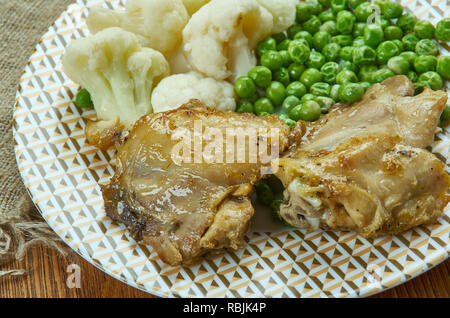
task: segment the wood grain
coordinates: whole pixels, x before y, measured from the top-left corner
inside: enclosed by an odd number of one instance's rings
[[[30,250],[23,261],[10,263],[4,266],[0,266],[0,270],[23,268],[28,271],[28,275],[4,278],[0,278],[0,297],[8,298],[13,297],[89,297],[96,298],[100,297],[139,298],[143,297],[150,298],[154,296],[129,286],[111,277],[95,267],[76,254],[72,254],[68,257],[62,257],[56,254],[54,250],[41,246],[37,246]],[[446,298],[450,297],[450,261],[448,260],[426,273],[406,283],[371,297],[378,298],[388,297],[392,298],[415,297],[433,297]],[[71,264],[78,264],[81,269],[81,288],[68,288],[66,284],[69,274],[66,268]]]

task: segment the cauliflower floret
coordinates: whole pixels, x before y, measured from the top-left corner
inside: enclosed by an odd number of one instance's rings
[[[189,15],[191,16],[197,11],[204,5],[210,1],[211,0],[183,0],[183,2],[186,8]]]
[[[154,89],[151,100],[153,108],[155,112],[161,112],[177,108],[191,99],[197,99],[209,106],[220,110],[229,111],[235,111],[236,104],[233,85],[225,81],[216,80],[212,78],[204,78],[201,74],[194,72],[190,72],[185,74],[172,75],[163,79]]]
[[[174,51],[172,55],[168,58],[168,61],[170,66],[171,74],[175,74],[186,73],[192,70],[184,55],[184,53],[181,45],[180,45],[177,50]]]
[[[130,125],[143,115],[152,111],[150,101],[152,88],[164,77],[169,75],[169,64],[161,53],[150,48],[142,48],[135,35],[120,28],[108,28],[89,38],[83,38],[72,41],[67,48],[62,61],[65,74],[71,79],[89,91],[99,120],[114,120],[119,116],[121,124]]]
[[[167,57],[174,51],[181,42],[181,33],[189,19],[188,14],[182,0],[126,0],[125,11],[117,11],[99,7],[91,8],[86,22],[91,33],[96,33],[106,28],[113,27],[121,27],[127,31],[135,33],[138,37],[142,46],[152,48],[161,52]]]
[[[256,65],[256,58],[253,49],[260,40],[270,34],[273,28],[273,16],[255,0],[212,0],[197,11],[191,18],[183,31],[183,48],[187,59],[193,69],[209,77],[221,80],[229,79],[233,80],[246,73]]]
[[[257,0],[259,4],[269,11],[273,17],[273,26],[272,33],[277,33],[281,32],[285,30],[295,22],[296,12],[296,0],[282,0],[284,1],[276,0]]]

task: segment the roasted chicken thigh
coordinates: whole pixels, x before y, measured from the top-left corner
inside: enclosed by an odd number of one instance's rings
[[[424,148],[433,142],[438,120],[447,100],[446,92],[427,90],[413,98],[413,84],[404,76],[397,76],[374,85],[367,91],[362,100],[353,106],[337,106],[315,123],[299,122],[293,132],[295,141],[279,163],[277,174],[286,188],[280,210],[280,216],[291,224],[300,228],[340,230],[353,230],[369,238],[388,233],[398,233],[418,225],[435,221],[449,202],[450,179],[442,162]]]
[[[242,246],[254,210],[249,198],[254,183],[259,180],[264,172],[261,168],[264,164],[262,152],[256,154],[252,149],[261,149],[261,145],[267,145],[267,152],[273,153],[277,156],[287,148],[289,127],[276,116],[268,116],[258,117],[252,114],[240,114],[233,112],[225,112],[205,107],[199,101],[192,101],[178,109],[162,113],[146,115],[136,122],[129,133],[118,146],[116,171],[109,184],[102,187],[106,213],[112,218],[127,225],[136,240],[151,245],[163,260],[172,265],[190,263],[206,252],[223,249],[237,249]],[[213,138],[208,140],[207,130],[213,131]],[[178,150],[186,150],[185,156],[181,157]],[[239,158],[239,151],[244,151],[245,158]],[[214,153],[206,150],[216,147]],[[266,160],[266,164],[270,164],[270,160]],[[201,149],[196,149],[200,145]]]

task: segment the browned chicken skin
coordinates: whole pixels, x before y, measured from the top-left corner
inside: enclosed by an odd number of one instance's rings
[[[129,227],[133,236],[139,241],[152,246],[163,260],[172,265],[193,262],[201,255],[207,252],[226,248],[237,249],[242,246],[254,210],[248,197],[253,189],[253,184],[261,178],[261,159],[253,163],[235,163],[214,163],[196,162],[178,164],[173,160],[172,151],[178,143],[178,139],[174,139],[177,129],[186,128],[185,135],[194,131],[195,122],[201,120],[204,132],[206,128],[217,128],[225,134],[227,128],[279,129],[279,148],[276,155],[287,148],[289,127],[276,116],[258,117],[252,114],[240,114],[232,112],[224,112],[205,107],[196,100],[172,111],[144,116],[136,122],[123,144],[118,147],[116,172],[110,183],[102,188],[106,212],[111,218],[124,223]],[[262,133],[255,141],[260,144],[265,137]],[[272,138],[267,135],[267,144],[272,145]],[[247,139],[246,149],[250,146],[250,139]],[[203,139],[203,147],[207,143]]]
[[[282,181],[286,188],[279,215],[296,227],[313,229],[350,230],[358,232],[368,238],[388,233],[398,233],[418,225],[435,221],[447,205],[450,197],[447,193],[450,185],[450,179],[443,164],[431,153],[423,149],[433,142],[439,116],[447,101],[446,92],[427,90],[413,98],[413,85],[405,76],[396,76],[373,86],[368,90],[361,101],[350,107],[337,107],[317,122],[311,123],[299,122],[293,132],[297,139],[280,162],[280,168],[276,174]]]

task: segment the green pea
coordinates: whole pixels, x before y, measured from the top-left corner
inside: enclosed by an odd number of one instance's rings
[[[435,71],[437,66],[437,60],[435,56],[429,55],[420,55],[422,56],[417,56],[414,61],[414,67],[416,71],[420,74],[430,71]]]
[[[270,189],[272,190],[274,194],[280,194],[284,191],[284,187],[281,181],[274,175],[271,175],[265,179],[265,183],[269,185]]]
[[[418,55],[432,55],[436,56],[437,55],[439,51],[437,43],[433,40],[429,39],[422,39],[416,44],[415,51]]]
[[[374,72],[378,70],[378,68],[374,65],[363,65],[359,71],[358,76],[361,81],[368,82],[372,82],[372,76]]]
[[[343,10],[347,8],[347,0],[331,0],[331,5],[332,11],[336,13]]]
[[[272,79],[272,73],[270,69],[264,66],[257,66],[252,69],[248,72],[249,77],[253,80],[256,86],[262,88],[266,88],[271,83]]]
[[[424,73],[419,76],[419,82],[423,82],[428,84],[430,88],[434,90],[438,90],[442,89],[443,85],[443,81],[441,77],[437,72],[430,71]]]
[[[422,93],[425,88],[425,87],[430,88],[428,83],[424,82],[420,82],[418,81],[414,83],[414,95],[416,95]]]
[[[320,118],[322,111],[319,104],[315,101],[306,101],[305,103],[301,104],[301,109],[300,111],[301,119],[305,121],[315,121]]]
[[[301,3],[296,5],[296,19],[297,23],[301,23],[306,21],[311,18],[313,9],[311,5],[307,3]]]
[[[267,112],[262,112],[257,116],[269,116],[272,114]]]
[[[253,105],[250,101],[246,100],[240,100],[238,103],[236,112],[239,113],[252,113],[254,110]]]
[[[324,31],[319,31],[315,33],[313,37],[313,47],[318,51],[322,51],[325,45],[331,41],[331,36],[328,32]]]
[[[309,47],[313,46],[313,36],[307,31],[301,30],[303,31],[299,31],[294,37],[294,40],[302,40],[306,41]]]
[[[409,70],[409,62],[404,58],[400,56],[395,56],[391,58],[390,58],[387,63],[388,68],[398,75],[402,74],[406,74]]]
[[[274,113],[274,106],[270,99],[266,97],[260,97],[254,104],[254,111],[256,115],[261,116],[262,113],[267,113],[271,114]]]
[[[392,1],[385,1],[381,6],[381,12],[386,18],[391,19],[399,18],[402,14],[403,12],[403,8],[400,3]]]
[[[435,33],[436,37],[441,41],[446,42],[450,41],[450,18],[445,18],[437,23]]]
[[[418,42],[419,42],[419,38],[414,34],[411,33],[406,35],[402,38],[402,42],[406,51],[415,51],[415,47]]]
[[[282,58],[283,62],[282,66],[287,67],[292,63],[292,61],[287,51],[288,50],[280,50],[282,51],[278,51]]]
[[[279,51],[286,50],[288,49],[289,44],[291,41],[290,39],[286,39],[282,41],[278,44],[276,49]]]
[[[431,39],[433,38],[435,33],[435,29],[432,23],[427,20],[424,20],[417,22],[414,27],[414,31],[418,38],[423,39]]]
[[[342,47],[347,46],[351,46],[351,45],[353,41],[352,36],[348,35],[336,35],[331,38],[331,42],[339,44]]]
[[[294,24],[288,28],[286,32],[289,39],[294,39],[294,36],[299,32],[303,30],[302,26],[299,24]]]
[[[356,73],[358,70],[358,66],[353,63],[349,61],[342,61],[340,65],[340,70],[345,70],[343,69],[349,70]]]
[[[397,22],[397,26],[401,28],[403,32],[408,33],[408,32],[412,32],[417,21],[417,19],[415,15],[409,12],[406,12],[398,18]]]
[[[302,63],[308,60],[310,53],[310,49],[304,40],[294,40],[290,42],[288,49],[288,53],[291,59],[296,63]]]
[[[256,192],[258,201],[262,204],[266,206],[270,205],[274,199],[274,195],[272,191],[269,186],[265,183],[261,182],[262,183],[257,184],[255,188],[256,188]]]
[[[354,72],[349,70],[346,70],[344,69],[337,74],[336,79],[336,83],[338,84],[342,84],[350,82],[358,82],[358,78]]]
[[[305,86],[309,88],[314,83],[322,81],[322,77],[323,77],[322,73],[318,70],[314,68],[307,68],[302,74],[300,78],[300,82],[304,84]]]
[[[343,60],[352,61],[353,59],[353,52],[355,48],[356,47],[350,46],[345,46],[341,48],[340,52],[340,56]]]
[[[359,83],[363,88],[365,93],[366,90],[367,92],[368,87],[369,89],[372,84],[370,82],[366,82],[364,81]]]
[[[354,12],[358,22],[365,22],[367,21],[369,17],[374,11],[374,10],[371,3],[369,2],[364,2],[359,5],[356,8]]]
[[[258,91],[256,91],[254,95],[249,98],[247,98],[245,99],[251,102],[251,103],[255,103],[260,97],[260,95]]]
[[[81,108],[90,109],[94,108],[94,105],[91,99],[90,93],[85,89],[82,89],[77,93],[75,102],[77,106]]]
[[[314,34],[319,31],[321,24],[321,22],[317,16],[313,15],[312,17],[305,22],[303,24],[303,28],[304,30],[310,32],[308,33]]]
[[[273,51],[275,51],[277,48],[277,43],[275,39],[271,37],[267,37],[269,38],[264,39],[258,43],[257,50],[258,55],[261,56],[265,53],[272,50]]]
[[[367,0],[348,0],[348,7],[354,10],[355,9],[362,3],[369,1]]]
[[[372,83],[379,83],[390,77],[396,76],[395,75],[395,73],[391,70],[388,68],[382,68],[384,69],[380,69],[372,73],[371,80]]]
[[[339,96],[339,90],[341,86],[340,84],[336,84],[332,86],[330,92],[330,97],[335,101],[340,101]]]
[[[339,58],[340,50],[341,50],[340,46],[336,43],[327,43],[329,44],[325,45],[322,51],[323,54],[327,61],[335,61]]]
[[[306,3],[308,3],[312,8],[312,13],[313,15],[317,15],[323,11],[323,7],[320,3],[319,1],[315,0],[307,0]]]
[[[282,110],[289,114],[289,113],[293,108],[301,103],[300,99],[296,96],[292,95],[286,97],[282,104]]]
[[[304,103],[308,101],[317,101],[317,97],[319,97],[315,95],[310,93],[305,94],[301,99],[301,102]]]
[[[329,8],[331,5],[331,0],[318,0],[319,2],[320,3],[321,3],[324,8]]]
[[[404,46],[402,41],[397,39],[393,39],[395,40],[390,40],[398,47],[399,51],[399,52],[403,52],[404,50]]]
[[[285,86],[281,83],[282,82],[272,81],[270,85],[266,88],[266,96],[271,100],[273,104],[277,106],[281,105],[285,98]]]
[[[332,98],[324,96],[318,96],[316,99],[316,101],[319,105],[321,109],[322,113],[326,113],[335,103],[335,102]]]
[[[321,25],[319,30],[321,31],[325,31],[329,33],[330,35],[334,36],[338,34],[337,28],[336,26],[336,22],[334,21],[326,21]]]
[[[300,77],[303,72],[305,71],[306,67],[302,64],[296,63],[292,63],[288,68],[289,75],[291,80],[295,80],[293,81],[299,80]]]
[[[364,28],[366,27],[366,23],[364,22],[356,22],[354,25],[352,34],[354,38],[359,37],[359,36],[363,37],[364,33]]]
[[[347,83],[340,86],[339,91],[339,97],[341,101],[346,102],[355,102],[361,99],[361,98],[364,94],[364,88],[358,83]]]
[[[411,69],[414,65],[415,58],[418,56],[415,52],[411,51],[406,51],[401,53],[400,52],[400,56],[406,59],[408,62],[410,66]]]
[[[342,34],[352,34],[353,29],[356,18],[351,12],[346,10],[343,10],[337,13],[336,26],[338,31]]]
[[[302,106],[302,104],[300,104],[296,106],[289,112],[289,116],[292,120],[296,121],[300,120],[301,116],[301,113],[300,113]]]
[[[383,30],[389,26],[391,26],[391,23],[389,19],[388,19],[384,16],[380,16],[380,26],[381,26]]]
[[[320,69],[320,68],[326,61],[324,55],[316,51],[312,51],[307,62],[307,66],[311,68],[313,68]]]
[[[239,97],[244,99],[252,97],[255,93],[256,91],[256,87],[254,82],[250,77],[246,76],[242,76],[236,80],[234,88],[235,92]]]
[[[279,33],[273,34],[271,37],[276,40],[277,45],[281,43],[283,41],[287,39],[287,37],[285,33],[281,32]]]
[[[407,76],[412,82],[417,82],[418,80],[418,76],[416,72],[412,71],[408,71]]]
[[[327,62],[322,66],[320,70],[323,76],[323,80],[328,83],[333,83],[336,81],[336,77],[339,71],[339,66],[337,63],[333,62]]]
[[[273,80],[276,81],[280,82],[284,85],[286,86],[289,85],[290,81],[289,72],[288,74],[288,69],[287,69],[283,67],[282,68],[275,72],[273,76]]]
[[[401,40],[403,36],[403,31],[397,26],[389,26],[384,29],[384,37],[388,40],[394,40],[396,39]]]
[[[328,83],[322,82],[317,82],[310,86],[310,93],[315,95],[318,96],[324,96],[329,97],[330,93],[331,87]]]
[[[284,123],[289,126],[289,127],[294,128],[296,124],[296,121],[295,121],[290,118],[285,118],[287,119],[283,119]],[[281,201],[280,199],[279,201]]]
[[[290,117],[294,120],[313,121],[317,120],[319,118],[321,114],[321,110],[320,105],[316,102],[311,100],[303,103],[293,108],[290,113]]]
[[[378,5],[380,8],[381,11],[381,7],[384,2],[388,1],[390,0],[374,0],[376,1],[370,0],[372,2],[376,5]]]
[[[440,119],[442,123],[444,123],[450,120],[450,106],[447,104],[444,108],[442,113],[441,114]]]
[[[318,16],[319,20],[323,23],[327,21],[331,21],[335,20],[335,16],[332,10],[331,9],[321,12]]]
[[[374,48],[378,46],[383,40],[384,36],[384,33],[382,27],[378,25],[374,24],[370,24],[365,27],[364,32],[364,38],[366,45],[370,46]]]
[[[436,69],[439,74],[444,78],[448,80],[449,78],[450,80],[450,56],[440,56],[438,59],[437,63],[437,67]]]
[[[265,53],[262,56],[260,61],[262,66],[264,66],[270,69],[271,71],[275,71],[281,68],[283,64],[283,58],[279,52],[275,51],[269,51]]]
[[[380,64],[386,64],[389,59],[394,56],[399,55],[400,51],[397,45],[392,41],[387,41],[383,42],[378,46],[376,51],[377,55],[377,62]]]
[[[375,63],[376,59],[377,59],[377,55],[376,51],[372,48],[366,45],[362,45],[364,46],[357,47],[354,49],[353,54],[353,63],[359,66],[371,64]]]

